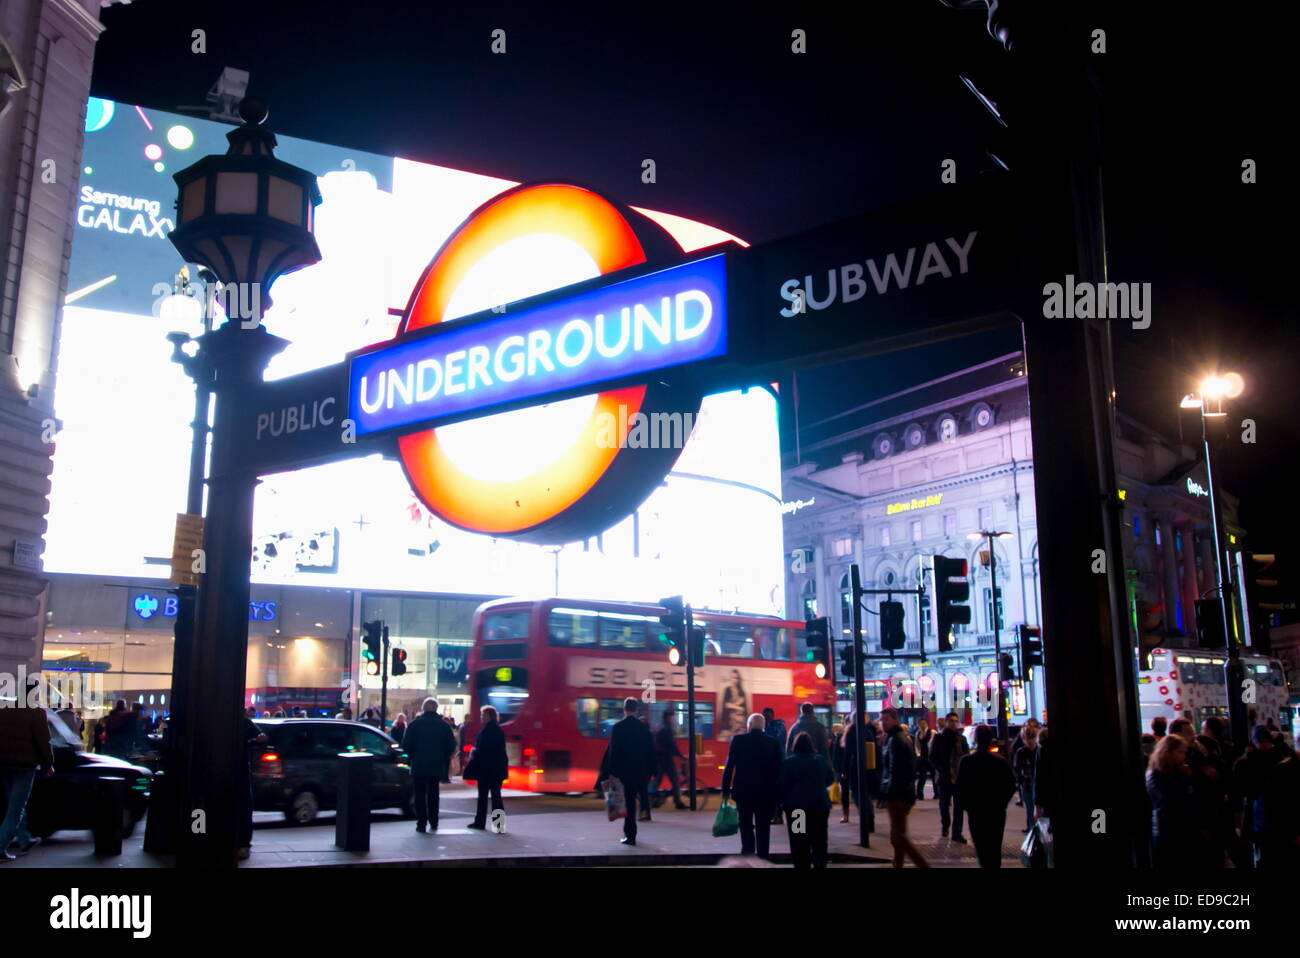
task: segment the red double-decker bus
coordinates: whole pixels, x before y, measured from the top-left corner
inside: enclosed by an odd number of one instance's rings
[[[467,751],[479,724],[478,709],[486,704],[497,708],[506,738],[510,770],[506,787],[539,792],[576,792],[592,790],[613,724],[622,719],[624,698],[637,696],[653,730],[659,728],[668,709],[674,713],[682,754],[688,753],[686,665],[670,666],[659,618],[667,610],[654,604],[558,599],[504,599],[486,603],[476,611],[469,668],[472,708],[465,743]],[[802,703],[811,702],[819,719],[829,726],[835,695],[823,661],[805,648],[803,623],[764,616],[696,611],[693,622],[705,632],[706,665],[695,671],[695,727],[703,742],[697,761],[697,779],[703,786],[718,788],[731,737],[743,733],[748,716],[769,706],[790,726]]]

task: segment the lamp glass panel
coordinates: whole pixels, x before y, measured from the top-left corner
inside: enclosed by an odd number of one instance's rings
[[[296,225],[301,224],[302,218],[303,193],[300,185],[292,181],[271,175],[268,186],[268,216]]]
[[[214,214],[255,214],[257,210],[257,199],[258,177],[256,173],[246,172],[225,172],[217,174],[216,196]]]
[[[208,180],[207,176],[202,176],[188,184],[182,189],[179,222],[185,223],[204,213],[204,201],[206,188]]]

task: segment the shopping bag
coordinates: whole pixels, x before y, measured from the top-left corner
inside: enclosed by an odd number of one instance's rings
[[[1036,820],[1034,831],[1039,834],[1044,857],[1044,863],[1041,867],[1054,868],[1054,844],[1052,828],[1050,819],[1044,817]]]
[[[1043,854],[1041,838],[1036,826],[1027,833],[1020,847],[1020,860],[1023,867],[1028,868],[1038,868],[1043,867]]]
[[[739,830],[739,817],[737,807],[729,801],[722,804],[717,813],[712,828],[713,837],[725,837],[737,834]]]
[[[839,804],[842,800],[841,785],[837,782],[833,782],[829,787],[829,798],[832,806]]]
[[[627,817],[626,801],[622,783],[618,778],[612,776],[603,783],[603,792],[609,821]]]

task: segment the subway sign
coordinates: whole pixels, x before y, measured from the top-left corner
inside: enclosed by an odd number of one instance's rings
[[[351,357],[348,373],[348,414],[359,436],[412,429],[424,423],[464,416],[570,390],[575,390],[727,355],[726,255],[718,254],[537,304],[511,308],[509,312],[479,314],[487,318],[434,324]]]

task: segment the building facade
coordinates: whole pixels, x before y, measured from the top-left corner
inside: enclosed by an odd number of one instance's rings
[[[74,203],[81,162],[84,120],[95,44],[102,28],[98,21],[100,0],[7,0],[0,8],[0,368],[0,588],[0,673],[38,667],[47,586],[42,559],[56,426],[53,405],[57,347],[72,244]]]
[[[899,589],[898,595],[867,594],[862,624],[868,654],[883,656],[877,608],[888,597],[904,603],[906,643],[900,658],[869,661],[869,709],[879,709],[887,689],[896,704],[959,712],[963,721],[992,721],[998,645],[1018,659],[1018,626],[1040,627],[1038,522],[1024,357],[1015,352],[801,428],[800,461],[784,470],[787,615],[794,619],[829,616],[836,639],[847,639],[851,628],[850,566],[858,564],[865,590]],[[1121,417],[1116,453],[1126,532],[1124,561],[1130,612],[1135,626],[1138,601],[1167,611],[1159,625],[1169,645],[1195,644],[1195,602],[1216,589],[1207,480],[1196,450]],[[953,627],[952,652],[939,653],[929,601],[928,558],[936,554],[968,561],[972,623]],[[1034,670],[1028,683],[1013,682],[1008,695],[1012,723],[1041,715],[1045,710],[1040,670]],[[1231,549],[1241,540],[1234,497],[1221,492],[1221,508]],[[847,685],[839,708],[850,711]],[[1003,533],[990,544],[982,532]]]

